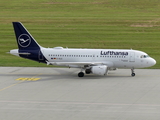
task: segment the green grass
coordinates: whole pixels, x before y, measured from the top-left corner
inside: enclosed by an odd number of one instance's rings
[[[0,1],[0,61],[0,66],[47,66],[44,64],[40,64],[36,62],[23,59],[6,53],[11,49],[16,49],[17,47],[15,40],[15,36],[11,22],[16,21],[21,21],[34,37],[38,42],[41,45],[45,47],[51,47],[60,46],[72,48],[89,48],[120,49],[134,49],[141,50],[147,53],[152,57],[156,59],[157,63],[153,68],[160,68],[160,6],[160,1],[158,0],[116,0],[57,0],[15,0],[17,1],[9,0]]]

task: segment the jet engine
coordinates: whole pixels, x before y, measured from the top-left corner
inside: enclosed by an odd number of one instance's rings
[[[91,69],[92,73],[94,74],[101,75],[105,75],[108,71],[107,66],[103,65],[101,66],[93,66]]]
[[[107,71],[107,66],[103,65],[101,66],[93,66],[92,69],[91,69],[93,74],[101,75],[105,75],[106,74],[108,70]]]

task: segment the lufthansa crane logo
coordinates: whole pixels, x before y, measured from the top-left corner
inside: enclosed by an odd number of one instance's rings
[[[30,45],[31,41],[30,37],[28,36],[30,35],[25,34],[21,34],[18,39],[18,42],[21,47],[28,47]]]

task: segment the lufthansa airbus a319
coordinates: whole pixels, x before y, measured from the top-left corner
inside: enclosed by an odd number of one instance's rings
[[[24,58],[32,60],[39,62],[45,63],[48,65],[62,66],[66,66],[70,68],[80,68],[80,72],[78,73],[78,77],[83,77],[84,73],[89,74],[103,75],[107,75],[109,69],[110,70],[115,70],[118,68],[126,68],[131,69],[131,76],[135,76],[134,68],[143,68],[152,66],[156,64],[156,61],[147,54],[144,52],[136,50],[118,49],[72,49],[60,47],[49,48],[45,48],[39,45],[37,42],[22,24],[23,23],[17,22],[13,22],[13,25],[17,42],[18,48],[19,49],[14,49],[9,52],[11,54]]]

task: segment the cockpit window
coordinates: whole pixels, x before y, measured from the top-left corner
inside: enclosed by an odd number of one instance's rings
[[[146,58],[150,56],[147,55],[141,55],[141,58]]]

